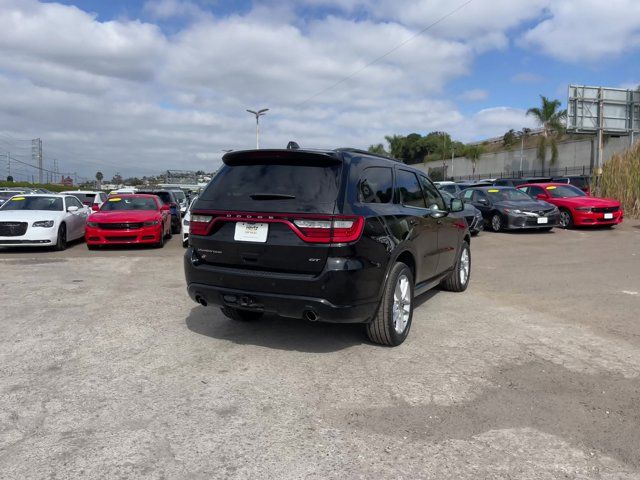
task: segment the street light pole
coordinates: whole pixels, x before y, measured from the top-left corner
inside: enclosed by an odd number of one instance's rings
[[[256,111],[248,109],[246,111],[254,115],[256,119],[256,149],[259,149],[259,118],[264,115],[266,114],[266,112],[270,109],[267,108],[259,110]]]

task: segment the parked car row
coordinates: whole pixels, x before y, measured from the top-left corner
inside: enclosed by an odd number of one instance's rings
[[[621,205],[617,200],[594,197],[590,196],[590,188],[587,176],[560,177],[553,181],[549,178],[514,178],[488,179],[472,183],[462,182],[435,182],[440,191],[461,198],[467,205],[471,205],[481,212],[486,228],[495,231],[514,229],[530,229],[549,230],[557,226],[568,228],[576,226],[613,226],[622,222],[624,214]]]
[[[88,248],[93,249],[101,246],[123,244],[146,244],[162,247],[166,239],[182,231],[182,221],[179,201],[172,190],[151,190],[144,192],[109,195],[102,192],[72,191],[54,194],[17,193],[11,190],[0,208],[0,246],[49,246],[62,251],[69,241],[85,238]]]

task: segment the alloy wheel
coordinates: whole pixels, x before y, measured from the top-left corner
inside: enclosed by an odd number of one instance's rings
[[[460,282],[462,285],[466,284],[469,276],[470,266],[470,257],[468,249],[464,248],[461,255],[459,265],[459,274]]]
[[[561,211],[560,214],[560,226],[563,228],[568,228],[569,225],[571,221],[569,212],[565,211]]]
[[[394,298],[392,310],[393,318],[393,323],[394,329],[398,334],[402,334],[406,328],[409,321],[411,309],[411,291],[409,279],[406,275],[403,274],[398,277],[394,293]]]

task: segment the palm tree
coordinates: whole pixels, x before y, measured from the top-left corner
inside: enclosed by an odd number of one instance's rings
[[[557,143],[558,136],[564,132],[565,128],[564,122],[567,115],[567,110],[559,110],[561,103],[559,100],[550,100],[546,97],[541,95],[542,104],[541,108],[530,108],[527,113],[535,118],[543,130],[542,135],[539,140],[538,145],[537,157],[541,162],[543,169],[546,161],[546,157],[547,141],[550,140],[551,152],[551,164],[555,164],[558,156]]]
[[[100,188],[101,184],[101,180],[102,181],[104,177],[102,172],[100,171],[98,171],[95,176],[95,177],[97,181],[97,188]]]

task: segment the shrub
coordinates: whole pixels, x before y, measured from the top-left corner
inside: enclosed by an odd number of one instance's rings
[[[618,199],[624,208],[625,216],[640,218],[640,140],[631,148],[624,152],[619,154],[615,154],[605,163],[600,181],[601,196]]]

